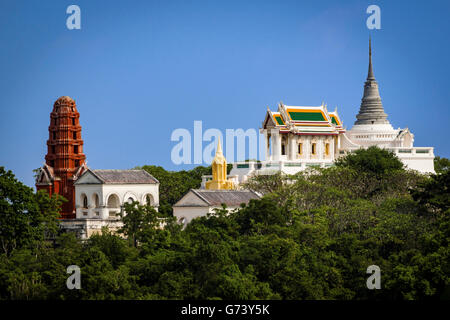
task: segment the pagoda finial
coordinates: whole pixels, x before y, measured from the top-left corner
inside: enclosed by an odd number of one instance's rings
[[[367,80],[375,80],[374,74],[373,72],[372,61],[371,44],[371,37],[369,34],[369,64]]]
[[[234,183],[230,180],[227,179],[227,163],[225,157],[223,156],[221,144],[219,136],[215,156],[211,165],[212,169],[212,180],[206,182],[205,188],[209,190],[230,190],[234,188]]]
[[[220,137],[218,137],[218,143],[216,151],[216,155],[219,154],[223,154],[222,150]]]

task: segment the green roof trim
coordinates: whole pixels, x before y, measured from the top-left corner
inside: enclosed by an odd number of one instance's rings
[[[281,116],[277,115],[275,115],[275,118],[279,126],[280,125],[284,125],[284,123]]]
[[[321,112],[289,112],[290,117],[295,121],[326,121],[323,116]]]
[[[336,121],[334,116],[331,116],[332,122],[333,124],[338,125],[337,121]]]

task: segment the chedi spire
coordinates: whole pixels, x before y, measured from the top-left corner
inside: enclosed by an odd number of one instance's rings
[[[376,124],[389,124],[389,121],[387,119],[387,115],[384,110],[379,92],[378,85],[373,72],[372,59],[371,44],[371,40],[369,37],[369,62],[368,73],[366,81],[364,85],[364,91],[359,112],[356,118],[355,125]]]

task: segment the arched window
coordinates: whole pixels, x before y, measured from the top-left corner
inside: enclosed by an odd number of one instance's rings
[[[95,208],[98,208],[99,206],[99,196],[95,193],[93,196],[93,201],[95,205]]]
[[[83,195],[82,200],[83,198],[82,202],[83,200],[83,208],[88,208],[88,199],[86,195]]]
[[[129,197],[127,201],[129,204],[133,203],[134,199],[131,197]]]
[[[152,206],[153,204],[153,198],[151,194],[147,194],[145,197],[145,204],[148,205]]]
[[[120,208],[120,203],[118,198],[117,195],[113,194],[108,197],[107,206],[109,208]]]
[[[115,217],[120,211],[120,202],[118,196],[114,194],[113,194],[109,196],[107,202],[108,212],[110,217]]]

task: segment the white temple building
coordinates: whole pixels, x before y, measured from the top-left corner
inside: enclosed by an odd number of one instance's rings
[[[74,184],[75,188],[75,197],[76,219],[70,220],[65,220],[61,222],[65,229],[74,231],[83,239],[89,238],[93,234],[101,232],[102,227],[108,227],[112,232],[123,226],[119,213],[121,213],[125,203],[131,203],[135,201],[142,205],[150,205],[157,210],[159,205],[159,181],[144,170],[95,170],[87,169],[77,180]]]
[[[336,108],[333,112],[328,111],[326,105],[314,106],[290,106],[279,103],[277,111],[267,110],[260,132],[264,135],[266,150],[265,161],[250,161],[234,163],[230,176],[236,176],[239,183],[245,182],[250,175],[270,173],[276,171],[281,171],[287,174],[293,174],[310,167],[329,167],[339,157],[355,150],[375,145],[389,150],[395,153],[408,169],[416,170],[422,173],[434,173],[434,147],[413,147],[414,136],[408,128],[400,129],[394,129],[388,120],[382,104],[377,82],[374,76],[372,64],[371,45],[369,39],[369,66],[359,113],[353,127],[348,131],[344,129],[343,125]],[[203,184],[210,178],[205,175]]]

